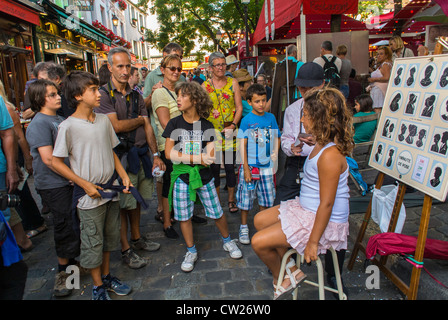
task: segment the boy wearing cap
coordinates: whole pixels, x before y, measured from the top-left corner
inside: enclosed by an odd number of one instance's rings
[[[313,143],[310,137],[306,138],[306,133],[303,126],[300,121],[302,115],[302,111],[304,99],[301,98],[286,108],[284,118],[284,126],[281,138],[281,148],[287,157],[285,167],[285,172],[277,188],[277,195],[274,205],[278,205],[282,201],[293,199],[300,194],[300,174],[302,171],[305,160],[312,150],[313,146],[308,145]],[[294,82],[302,96],[308,91],[313,88],[322,88],[324,85],[324,70],[320,65],[313,62],[309,62],[302,65],[297,74],[297,77]]]
[[[275,198],[274,172],[278,154],[280,131],[275,116],[271,113],[265,112],[266,104],[266,91],[265,87],[259,84],[253,84],[247,90],[247,100],[253,109],[247,116],[242,119],[240,128],[237,137],[240,142],[240,150],[243,164],[239,167],[239,172],[238,185],[236,195],[237,205],[241,212],[241,224],[239,234],[239,242],[243,244],[250,244],[249,230],[247,224],[247,217],[249,212],[253,207],[253,202],[257,197],[260,211],[273,206]]]

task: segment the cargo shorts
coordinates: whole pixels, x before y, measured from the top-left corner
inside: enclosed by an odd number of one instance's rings
[[[120,226],[121,228],[120,218],[119,201],[109,201],[95,208],[86,210],[78,209],[78,213],[80,221],[80,232],[81,246],[80,263],[82,267],[89,269],[95,268],[102,265],[103,252],[113,251],[120,247]]]

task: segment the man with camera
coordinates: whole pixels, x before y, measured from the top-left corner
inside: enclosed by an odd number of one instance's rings
[[[144,199],[151,198],[154,190],[152,171],[157,168],[164,171],[165,165],[159,156],[154,132],[149,120],[143,97],[129,86],[128,82],[131,70],[131,59],[129,51],[121,46],[110,50],[108,57],[108,66],[111,73],[111,81],[101,87],[101,97],[100,106],[96,112],[107,114],[121,143],[115,150],[125,167],[133,185],[137,188]],[[151,241],[141,234],[139,229],[140,221],[140,206],[132,195],[122,194],[120,198],[121,218],[121,235],[122,259],[130,268],[137,269],[145,266],[147,262],[135,253],[135,250],[155,251],[159,249],[160,245]],[[128,220],[131,233],[131,242],[127,240]],[[153,155],[153,162],[149,153]]]
[[[0,300],[9,299],[21,299],[24,291],[27,273],[28,269],[23,259],[12,232],[8,225],[10,217],[10,211],[8,207],[15,205],[11,201],[8,194],[17,189],[19,181],[16,164],[15,144],[15,140],[13,128],[13,122],[2,97],[0,96],[0,174],[0,195],[2,206],[0,210]]]

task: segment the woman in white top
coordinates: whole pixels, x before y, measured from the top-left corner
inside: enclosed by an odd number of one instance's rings
[[[370,85],[366,88],[372,98],[373,102],[373,106],[374,111],[380,113],[382,109],[385,95],[387,90],[388,82],[390,78],[392,66],[392,52],[390,48],[386,46],[383,46],[378,49],[377,54],[377,64],[379,67],[371,74],[371,78],[367,79]]]
[[[254,223],[258,232],[252,237],[252,245],[255,252],[271,271],[274,279],[274,299],[284,298],[296,288],[298,284],[306,278],[305,274],[297,267],[292,259],[287,265],[287,274],[280,286],[276,286],[283,256],[291,246],[304,256],[307,262],[317,260],[318,255],[324,253],[331,247],[344,254],[347,247],[349,205],[349,189],[347,184],[348,168],[346,157],[353,148],[352,116],[345,103],[345,98],[339,90],[331,88],[310,90],[304,98],[304,104],[303,115],[301,120],[307,132],[312,134],[316,142],[315,147],[308,157],[305,163],[300,197],[283,202],[279,205],[260,212],[255,217]]]

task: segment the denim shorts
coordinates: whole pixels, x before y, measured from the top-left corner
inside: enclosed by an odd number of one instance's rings
[[[120,247],[120,218],[119,201],[108,201],[102,205],[92,209],[84,210],[78,209],[78,214],[80,219],[81,243],[81,247],[80,262],[81,266],[88,269],[92,269],[102,265],[103,252],[113,251]]]
[[[274,203],[276,192],[274,182],[274,177],[272,168],[260,168],[260,179],[251,181],[255,184],[255,188],[251,190],[249,189],[247,184],[244,179],[244,171],[243,166],[241,166],[239,172],[238,184],[236,194],[237,207],[242,210],[249,211],[253,208],[253,202],[257,197],[259,206],[267,207],[272,207]]]

